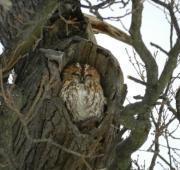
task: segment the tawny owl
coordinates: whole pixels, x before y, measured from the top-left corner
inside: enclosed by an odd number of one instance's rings
[[[74,120],[77,121],[96,116],[97,117],[101,117],[102,113],[103,113],[104,107],[106,100],[104,96],[102,87],[100,83],[100,76],[96,69],[93,67],[89,65],[85,64],[86,65],[81,65],[78,63],[69,66],[64,69],[63,74],[63,86],[61,92],[61,96],[66,105],[67,108],[72,115]]]

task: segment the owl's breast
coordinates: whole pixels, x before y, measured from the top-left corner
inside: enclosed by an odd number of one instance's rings
[[[105,102],[105,99],[102,90],[98,91],[95,90],[91,87],[89,87],[84,84],[79,83],[79,84],[69,86],[68,88],[62,88],[61,95],[69,111],[70,111],[74,118],[74,120],[82,120],[88,118],[88,117],[97,116],[99,117],[103,111]]]
[[[85,88],[83,84],[80,84],[78,88],[77,87],[77,92],[75,92],[77,96],[77,101],[75,102],[76,106],[76,111],[77,109],[78,114],[82,116],[86,114],[87,113],[85,113],[87,109],[87,105],[89,93],[88,92]]]

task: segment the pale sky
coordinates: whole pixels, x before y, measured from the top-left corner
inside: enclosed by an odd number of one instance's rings
[[[156,43],[168,51],[169,49],[169,34],[170,28],[168,23],[163,12],[164,11],[162,11],[146,2],[145,5],[143,15],[142,25],[142,29],[141,30],[143,39],[151,51],[153,53],[158,50],[153,47],[150,46],[150,42]],[[129,84],[128,93],[128,98],[131,102],[135,101],[132,97],[136,95],[143,95],[144,93],[144,87],[127,79],[127,75],[130,75],[134,77],[138,77],[134,69],[130,63],[125,49],[128,49],[129,54],[133,56],[132,48],[129,46],[121,42],[111,38],[105,35],[99,34],[96,37],[99,44],[108,49],[112,52],[112,53],[118,60],[122,69],[123,73],[124,73],[125,83]],[[152,154],[142,151],[141,151],[134,154],[134,158],[139,154],[140,154],[139,159],[142,164],[146,159],[146,163],[147,167],[150,162],[151,158],[150,160]],[[157,59],[160,73],[166,60],[166,56],[164,54],[160,53],[159,52]],[[122,20],[122,21],[128,30],[129,27],[130,21],[130,16],[123,19]],[[150,135],[149,139],[141,148],[141,150],[147,149],[152,139],[152,136]],[[176,141],[171,141],[173,142],[173,146],[180,148],[180,144]],[[122,27],[120,23],[110,22],[112,23],[119,28],[123,28]],[[160,170],[163,168],[158,164],[157,163],[155,170]],[[163,148],[162,152],[164,153],[163,156],[167,155],[167,150]],[[108,11],[104,12],[107,16],[110,15],[110,9],[108,14]],[[177,69],[176,68],[176,72],[180,72],[180,66],[177,71]],[[0,44],[0,54],[2,51],[1,45]],[[176,84],[180,84],[180,79]],[[162,142],[164,145],[164,142],[162,138]],[[174,128],[172,125],[172,129]]]

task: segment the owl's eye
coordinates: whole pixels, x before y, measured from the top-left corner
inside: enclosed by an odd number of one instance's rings
[[[80,76],[80,73],[76,72],[71,74],[78,77]]]
[[[86,74],[85,77],[92,77],[92,74]]]

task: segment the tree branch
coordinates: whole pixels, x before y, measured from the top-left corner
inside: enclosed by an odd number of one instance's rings
[[[177,114],[179,118],[179,122],[180,120],[180,86],[176,93],[176,104]]]
[[[167,84],[170,79],[171,79],[173,72],[177,65],[177,62],[178,56],[180,52],[180,39],[177,39],[177,41],[173,48],[169,51],[168,55],[169,57],[160,76],[158,83],[157,90],[157,94],[160,94],[163,90]],[[157,95],[156,97],[158,97]]]
[[[150,45],[155,47],[167,55],[168,55],[168,52],[158,45],[154,43],[151,42]]]
[[[132,42],[131,37],[124,32],[117,28],[111,25],[104,21],[102,21],[95,17],[91,15],[85,14],[85,16],[89,19],[90,23],[91,24],[94,31],[97,32],[105,34],[111,36],[111,37],[123,42],[129,45],[132,45]]]
[[[1,63],[5,64],[3,66],[2,72],[3,70],[3,76],[11,70],[12,68],[22,56],[29,52],[29,50],[33,48],[33,46],[38,42],[36,41],[40,40],[43,27],[50,16],[55,10],[58,6],[58,1],[56,0],[52,1],[46,1],[43,6],[41,10],[35,15],[31,22],[32,22],[30,25],[22,30],[20,30],[24,33],[25,31],[25,34],[20,34],[17,38],[16,46],[15,44],[14,47],[11,47],[12,49],[6,57],[5,55],[5,59],[2,56],[0,59]],[[2,61],[6,60],[6,64]]]
[[[37,11],[38,12],[41,7],[42,3],[47,3],[48,0],[42,1],[44,0],[20,0],[16,1],[8,0],[0,0],[0,40],[3,45],[5,49],[10,47],[13,43],[12,39],[13,40],[16,39],[18,35],[22,33],[23,32],[21,32],[24,27],[26,27],[31,24],[30,22]]]
[[[147,86],[147,83],[134,77],[130,76],[128,76],[129,79],[133,81],[142,85]]]
[[[129,32],[130,32],[132,38],[133,46],[145,64],[147,73],[147,85],[148,83],[150,88],[152,86],[157,83],[158,77],[158,68],[156,63],[152,55],[145,45],[142,39],[140,31],[142,18],[143,4],[143,2],[139,0],[132,0],[132,20]],[[147,93],[151,91],[149,88],[147,88],[146,93],[147,96]]]

